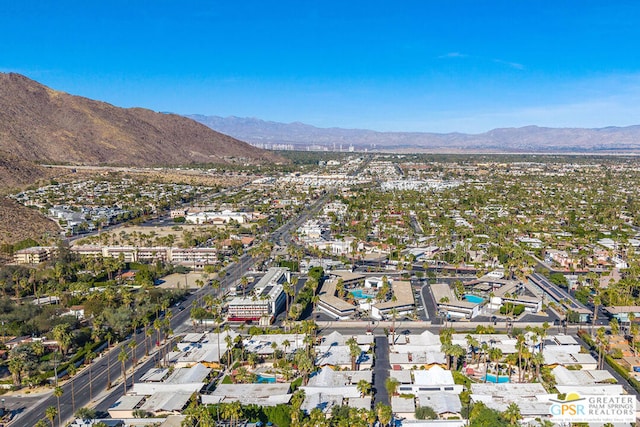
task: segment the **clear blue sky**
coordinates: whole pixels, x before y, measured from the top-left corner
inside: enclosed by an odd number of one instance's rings
[[[493,128],[529,125],[591,127],[640,124],[640,1],[592,0],[438,0],[393,0],[195,1],[185,0],[33,1],[0,0],[0,71],[22,73],[53,88],[127,107],[136,106],[175,113],[249,117],[286,122],[299,121],[323,127],[331,126],[382,130],[482,132]]]

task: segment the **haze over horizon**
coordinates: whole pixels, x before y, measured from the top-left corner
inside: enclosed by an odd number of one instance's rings
[[[88,3],[74,0],[61,5],[43,1],[5,3],[0,21],[3,44],[0,71],[21,73],[55,89],[127,107],[139,107],[185,114],[249,117],[285,123],[300,122],[320,127],[360,128],[382,131],[401,131],[481,133],[495,128],[528,126],[596,128],[610,126],[626,126],[640,123],[640,57],[633,54],[640,39],[640,29],[636,24],[640,3],[619,0],[614,6],[595,1],[538,2],[488,1],[425,2],[416,0],[393,4],[383,1],[340,2],[333,0],[307,4],[292,1],[188,2],[177,3],[173,1]]]

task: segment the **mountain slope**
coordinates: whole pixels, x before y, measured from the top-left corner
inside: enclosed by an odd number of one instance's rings
[[[21,159],[40,162],[58,162],[80,164],[163,165],[173,165],[200,162],[275,162],[280,160],[277,156],[226,135],[221,134],[184,117],[172,114],[163,114],[140,108],[124,109],[105,103],[53,90],[19,74],[0,74],[0,150],[11,153]]]
[[[357,150],[383,150],[461,152],[527,152],[550,153],[577,152],[591,153],[614,152],[640,152],[640,126],[618,127],[611,127],[596,129],[574,128],[547,128],[534,126],[496,129],[480,134],[449,133],[445,134],[412,132],[378,132],[369,130],[332,128],[320,128],[300,123],[280,123],[248,118],[190,115],[189,117],[219,131],[255,144],[262,144],[268,147],[281,144],[301,148],[315,146],[340,149],[340,144],[345,151],[352,144]]]

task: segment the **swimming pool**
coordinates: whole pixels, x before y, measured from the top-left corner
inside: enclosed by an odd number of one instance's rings
[[[464,299],[469,302],[479,304],[485,301],[484,300],[484,299],[478,296],[470,294],[468,294],[464,296]]]
[[[362,299],[373,298],[372,296],[365,293],[364,292],[364,291],[360,289],[358,289],[354,290],[348,291],[352,294],[354,298],[358,299]]]
[[[486,381],[492,383],[508,383],[510,380],[508,376],[497,376],[493,374],[486,374]]]
[[[272,376],[259,374],[257,376],[256,382],[259,383],[276,383],[276,376]]]

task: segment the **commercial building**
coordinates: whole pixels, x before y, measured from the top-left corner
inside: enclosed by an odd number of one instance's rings
[[[14,262],[17,264],[39,264],[48,260],[50,256],[52,248],[48,247],[43,247],[37,246],[19,250],[14,253]]]
[[[286,299],[286,295],[284,292],[283,284],[290,280],[290,274],[287,268],[274,267],[269,269],[267,273],[256,285],[251,296],[236,297],[228,303],[228,320],[232,322],[259,321],[259,322],[270,323],[284,307]]]

